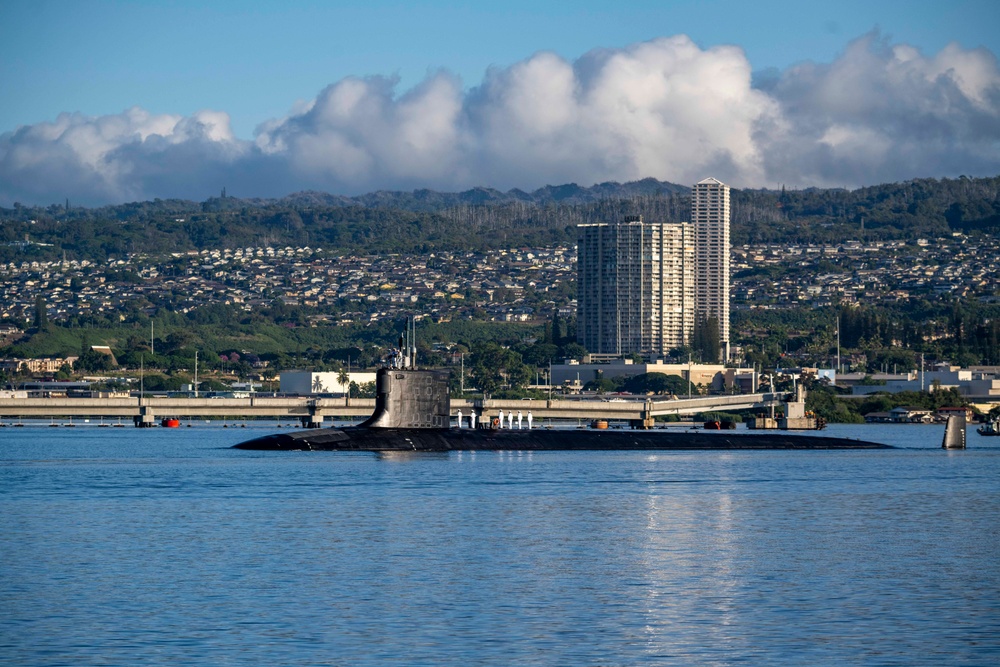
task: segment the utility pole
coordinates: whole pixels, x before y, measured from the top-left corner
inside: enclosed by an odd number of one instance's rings
[[[462,395],[464,396],[464,353],[460,353],[461,372],[460,375],[460,390]]]
[[[549,402],[552,398],[552,363],[550,358],[549,364],[548,375],[548,386]]]
[[[194,384],[194,397],[198,399],[198,352],[196,349],[195,354],[195,361]]]
[[[154,342],[154,324],[152,319],[150,323],[151,331],[150,337],[151,349],[151,355],[155,355]]]
[[[840,368],[841,364],[840,359],[840,348],[841,344],[840,339],[841,335],[840,318],[838,313],[837,324],[837,366],[836,373],[834,377],[834,386],[836,386],[836,375],[841,372]]]

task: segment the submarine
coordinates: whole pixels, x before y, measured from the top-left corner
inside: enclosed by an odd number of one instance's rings
[[[662,430],[534,429],[518,430],[498,428],[495,420],[475,428],[451,427],[448,373],[444,371],[386,367],[378,370],[376,377],[376,404],[372,416],[357,426],[322,428],[268,435],[237,444],[235,448],[249,450],[406,452],[437,452],[483,450],[491,451],[600,450],[793,450],[892,449],[889,445],[852,439],[761,431],[756,432],[696,431],[675,432]]]

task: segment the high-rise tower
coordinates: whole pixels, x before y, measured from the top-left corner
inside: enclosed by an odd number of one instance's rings
[[[689,343],[694,324],[695,294],[694,271],[695,261],[692,225],[685,223],[646,223],[639,217],[630,217],[619,223],[586,224],[578,226],[578,339],[591,353],[625,355],[634,353],[660,355]]]
[[[714,317],[718,320],[720,343],[724,358],[729,357],[730,281],[730,204],[729,187],[715,178],[707,178],[695,184],[692,194],[691,222],[694,228],[696,248],[695,259],[695,306],[699,317],[705,318]]]

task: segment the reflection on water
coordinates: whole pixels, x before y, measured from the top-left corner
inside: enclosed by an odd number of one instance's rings
[[[940,451],[939,436],[904,428],[878,437],[912,441],[907,450],[845,452],[466,452],[408,455],[313,452],[252,452],[228,449],[246,434],[222,429],[20,429],[16,439],[0,431],[0,658],[7,664],[53,665],[148,664],[648,665],[653,664],[995,664],[1000,656],[999,537],[1000,448]]]

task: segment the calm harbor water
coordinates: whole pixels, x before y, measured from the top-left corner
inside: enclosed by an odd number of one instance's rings
[[[0,663],[15,665],[727,665],[734,664],[993,665],[1000,661],[1000,443],[969,430],[969,450],[946,452],[939,449],[943,426],[832,426],[826,433],[894,444],[897,450],[840,452],[519,452],[392,456],[362,453],[246,452],[229,447],[275,427],[227,428],[202,423],[182,429],[0,428]]]

